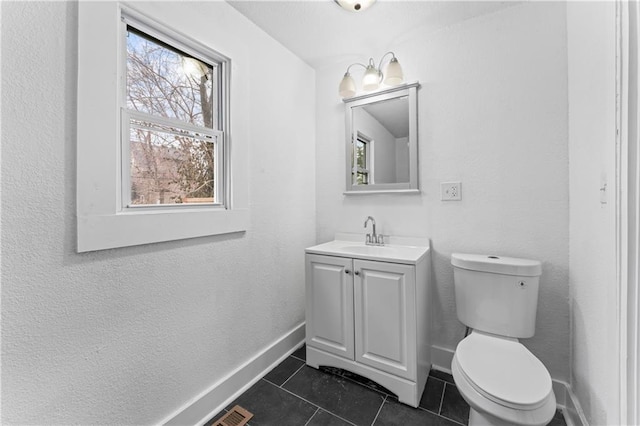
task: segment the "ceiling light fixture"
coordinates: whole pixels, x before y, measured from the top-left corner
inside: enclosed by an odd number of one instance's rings
[[[381,82],[389,86],[394,86],[402,83],[404,79],[402,69],[398,61],[393,52],[387,52],[382,58],[377,68],[375,66],[374,59],[370,57],[368,65],[358,63],[350,64],[339,86],[339,93],[342,98],[346,98],[354,96],[356,92],[356,87],[355,82],[350,73],[350,68],[356,65],[362,66],[365,70],[362,80],[362,89],[365,91],[372,91],[379,88]],[[392,57],[387,65],[384,74],[381,70],[383,60],[390,54]]]
[[[359,12],[364,10],[371,6],[376,0],[334,0],[336,3],[346,10],[355,12]]]

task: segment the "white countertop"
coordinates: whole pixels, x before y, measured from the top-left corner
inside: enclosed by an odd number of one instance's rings
[[[408,264],[417,264],[429,251],[429,238],[403,237],[385,236],[385,246],[379,246],[365,245],[365,234],[350,234],[342,233],[336,235],[335,240],[307,248],[305,252],[309,254],[317,254],[388,262]]]

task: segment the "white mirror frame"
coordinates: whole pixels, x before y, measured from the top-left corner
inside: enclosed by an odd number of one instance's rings
[[[388,193],[419,193],[418,176],[418,139],[417,90],[420,86],[418,82],[405,84],[374,92],[343,99],[345,104],[346,130],[345,143],[346,149],[345,153],[346,185],[345,195],[354,195]],[[352,148],[357,130],[353,128],[353,108],[392,99],[400,98],[407,96],[409,104],[409,182],[360,185],[354,185],[352,181],[352,164],[351,157],[353,152]]]

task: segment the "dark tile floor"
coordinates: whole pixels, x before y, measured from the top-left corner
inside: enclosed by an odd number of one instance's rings
[[[254,414],[249,426],[344,426],[348,425],[369,426],[430,425],[455,426],[468,424],[469,407],[458,391],[451,375],[435,370],[431,371],[419,407],[415,409],[399,402],[393,393],[368,379],[340,369],[323,367],[319,371],[305,365],[306,349],[302,346],[205,425],[210,426],[237,403]],[[567,426],[559,410],[550,425],[555,426]]]

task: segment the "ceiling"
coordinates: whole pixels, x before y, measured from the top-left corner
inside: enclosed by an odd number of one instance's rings
[[[515,1],[464,1],[450,0],[446,1],[418,0],[407,1],[397,0],[379,0],[365,11],[357,13],[344,10],[332,0],[277,1],[269,0],[227,0],[229,4],[310,65],[317,69],[328,63],[358,59],[364,62],[370,56],[379,55],[392,48],[403,35],[419,27],[425,26],[427,31],[436,31],[468,19],[500,10],[515,4]]]

